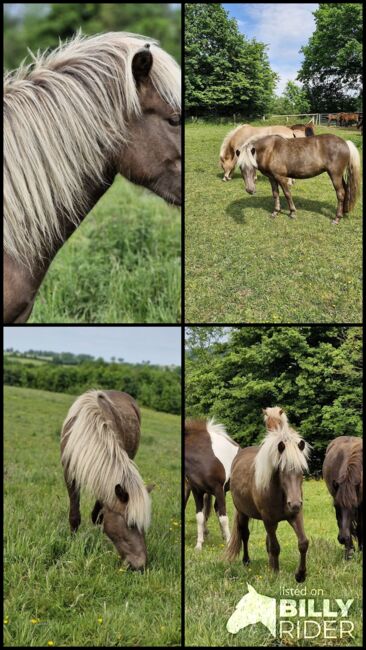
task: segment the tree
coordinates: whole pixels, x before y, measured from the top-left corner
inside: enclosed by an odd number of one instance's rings
[[[235,19],[230,19],[224,8],[219,4],[210,3],[206,4],[185,4],[185,81],[186,87],[185,96],[186,108],[189,112],[197,114],[231,114],[239,112],[251,117],[262,115],[269,111],[277,76],[270,68],[265,45],[255,40],[249,41],[240,33]]]
[[[288,81],[285,88],[282,96],[283,102],[283,108],[284,114],[309,113],[310,109],[310,103],[307,97],[306,91],[302,87],[291,81]]]
[[[362,88],[362,44],[363,40],[362,17],[362,3],[321,3],[314,13],[316,28],[307,45],[303,46],[301,50],[305,57],[297,78],[303,82],[312,106],[312,110],[323,111],[356,110]]]

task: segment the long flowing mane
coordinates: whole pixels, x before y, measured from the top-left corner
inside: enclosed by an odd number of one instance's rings
[[[255,484],[257,489],[262,491],[268,489],[272,475],[278,469],[285,472],[297,471],[299,472],[308,471],[308,466],[307,461],[310,452],[310,448],[309,444],[305,442],[305,448],[301,451],[298,445],[302,439],[300,435],[288,425],[286,416],[280,425],[273,429],[268,430],[255,458]],[[278,445],[281,440],[286,445],[282,453],[279,452]]]
[[[213,433],[219,435],[224,438],[226,439],[232,444],[236,446],[239,446],[229,435],[226,430],[224,425],[219,423],[215,423],[214,419],[212,418],[208,420],[206,425],[208,433]]]
[[[129,496],[127,507],[127,520],[129,525],[136,525],[140,531],[148,529],[150,519],[150,500],[145,486],[135,464],[128,456],[123,446],[121,437],[116,430],[116,424],[110,421],[102,409],[98,400],[102,397],[108,403],[112,414],[115,410],[113,403],[104,392],[92,390],[80,396],[72,405],[63,424],[62,433],[62,439],[67,439],[62,455],[62,461],[67,473],[69,480],[75,480],[77,486],[85,488],[97,499],[113,509],[116,504],[115,486],[120,483]],[[118,422],[123,425],[123,414],[118,413]]]
[[[230,141],[235,133],[241,129],[245,126],[251,126],[247,124],[243,124],[236,127],[229,132],[225,137],[221,146],[220,151],[220,158],[225,157]]]
[[[352,447],[350,454],[341,467],[341,472],[337,478],[339,485],[336,496],[337,503],[346,508],[350,509],[358,505],[358,498],[356,492],[356,485],[359,485],[359,493],[362,494],[362,439],[360,444],[359,442],[355,442]]]
[[[128,140],[128,119],[142,111],[132,70],[132,60],[137,51],[147,43],[151,45],[153,64],[150,77],[155,88],[164,101],[178,110],[181,104],[180,69],[177,63],[150,38],[122,33],[111,33],[84,38],[79,32],[71,41],[59,45],[54,51],[36,55],[32,64],[23,64],[15,71],[6,74],[4,84],[4,246],[6,253],[29,267],[33,260],[41,260],[50,252],[56,241],[62,240],[62,219],[77,225],[80,212],[84,209],[81,187],[86,178],[94,178],[103,182],[103,170],[112,151]]]

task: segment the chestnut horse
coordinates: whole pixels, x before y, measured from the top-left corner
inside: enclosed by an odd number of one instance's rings
[[[228,542],[230,534],[226,510],[225,495],[230,485],[230,474],[232,462],[239,450],[239,445],[229,437],[223,425],[215,424],[213,420],[188,420],[185,424],[184,450],[185,454],[185,506],[191,490],[193,494],[196,508],[197,538],[196,550],[201,550],[205,534],[207,534],[207,520],[210,513],[212,495],[215,497],[214,507],[219,520],[223,538]]]
[[[110,187],[117,173],[151,190],[172,204],[181,205],[181,75],[179,65],[152,40],[116,32],[85,38],[80,35],[48,54],[38,54],[30,66],[24,65],[4,78],[4,323],[22,323],[27,321],[40,285],[55,255],[100,198]],[[92,258],[85,263],[93,264]]]
[[[306,557],[308,542],[304,530],[302,508],[303,497],[302,492],[303,471],[308,469],[307,460],[309,453],[309,445],[288,424],[287,418],[282,409],[275,407],[264,410],[267,433],[261,445],[245,448],[239,451],[232,465],[230,486],[235,509],[235,516],[232,533],[226,552],[226,558],[231,561],[238,555],[243,544],[243,563],[247,565],[250,561],[248,552],[249,528],[249,518],[262,520],[267,533],[266,543],[270,567],[278,572],[280,547],[276,535],[276,531],[279,521],[287,520],[297,534],[300,561],[295,577],[298,582],[304,582],[306,575]]]
[[[354,551],[352,536],[357,538],[360,550],[362,546],[362,499],[363,475],[362,452],[363,444],[361,438],[352,436],[339,436],[328,445],[323,465],[323,477],[333,500],[339,532],[338,541],[345,546],[345,559],[349,559]]]
[[[80,524],[80,489],[85,488],[97,499],[91,516],[93,523],[102,523],[104,531],[114,544],[119,555],[133,569],[141,569],[145,567],[147,558],[145,534],[150,522],[150,499],[148,493],[153,487],[145,487],[133,459],[138,449],[140,438],[140,412],[136,403],[129,394],[117,391],[99,391],[91,390],[80,396],[72,405],[63,424],[61,435],[61,459],[70,502],[69,520],[72,533],[76,532]]]
[[[282,188],[288,203],[291,218],[295,217],[296,209],[289,188],[288,177],[299,179],[311,178],[322,173],[327,172],[334,186],[338,200],[336,216],[332,223],[337,224],[342,216],[352,210],[356,202],[360,184],[360,157],[357,149],[351,141],[346,141],[334,135],[323,134],[316,136],[289,140],[277,135],[253,139],[248,142],[237,152],[239,165],[245,185],[246,191],[250,194],[255,194],[255,177],[257,169],[269,178],[275,203],[274,210],[271,216],[274,217],[281,211],[278,185]],[[347,181],[343,178],[347,174]]]
[[[272,135],[276,134],[281,135],[285,138],[304,137],[306,135],[302,127],[300,130],[294,127],[289,128],[284,126],[276,126],[260,127],[252,126],[248,124],[244,124],[237,127],[228,133],[221,146],[220,153],[220,164],[224,172],[223,181],[227,181],[231,180],[232,174],[235,169],[238,160],[237,151],[248,139],[256,136],[261,137],[268,135]]]

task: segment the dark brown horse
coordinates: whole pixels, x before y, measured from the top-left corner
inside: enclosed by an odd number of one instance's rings
[[[363,132],[363,116],[359,116],[359,118],[357,124],[357,129],[361,129],[360,130],[361,135]]]
[[[344,113],[344,112],[339,114],[339,118],[340,126],[348,126],[358,122],[359,117],[357,113]]]
[[[140,412],[136,403],[128,394],[116,391],[89,391],[78,398],[71,407],[64,422],[61,433],[61,458],[70,501],[69,519],[71,531],[76,532],[80,524],[80,489],[85,488],[97,499],[91,516],[93,523],[102,523],[104,531],[114,544],[119,555],[134,569],[144,569],[147,558],[145,536],[150,520],[150,500],[148,493],[153,487],[145,487],[136,466],[132,461],[138,449],[140,438]]]
[[[53,52],[37,56],[30,66],[23,65],[16,71],[7,75],[4,82],[4,323],[24,323],[29,318],[37,292],[54,257],[119,174],[136,184],[146,187],[170,203],[181,205],[181,180],[180,69],[176,62],[154,42],[139,37],[116,32],[85,38],[78,35],[71,42],[61,45]],[[92,256],[84,262],[93,266]]]
[[[207,520],[210,513],[212,495],[215,497],[214,509],[218,517],[223,538],[228,542],[230,534],[226,510],[225,495],[229,487],[231,466],[232,462],[239,450],[239,446],[228,435],[222,425],[215,424],[213,420],[188,420],[185,424],[184,450],[185,454],[185,505],[188,500],[190,491],[192,491],[196,506],[197,538],[196,550],[201,550],[205,534],[207,534]]]
[[[362,546],[362,500],[363,490],[362,439],[358,437],[348,436],[339,436],[328,445],[323,465],[323,477],[329,491],[333,498],[339,532],[338,541],[345,546],[345,559],[349,559],[354,551],[352,536],[357,538],[360,550]]]
[[[270,179],[275,206],[271,217],[275,217],[280,212],[279,185],[281,186],[287,200],[291,217],[295,217],[296,209],[289,188],[288,177],[298,179],[312,178],[322,173],[327,172],[333,184],[338,200],[336,216],[332,223],[337,224],[342,216],[352,210],[356,202],[360,184],[360,157],[356,147],[351,141],[346,141],[334,135],[323,134],[316,136],[289,140],[277,135],[248,141],[236,154],[240,156],[238,162],[245,184],[245,189],[250,194],[254,194],[256,189],[255,182],[255,175],[257,169]],[[343,177],[346,172],[347,180]]]
[[[267,533],[266,543],[270,567],[278,572],[280,547],[276,535],[276,531],[279,521],[287,520],[297,534],[300,561],[295,577],[298,582],[304,582],[306,575],[306,557],[308,542],[304,530],[302,508],[303,497],[302,492],[303,471],[307,469],[307,460],[310,448],[300,435],[289,427],[285,413],[277,407],[264,410],[264,416],[268,429],[265,437],[260,446],[250,447],[240,450],[232,464],[230,487],[236,512],[231,537],[226,553],[226,558],[233,561],[243,547],[243,563],[247,565],[250,561],[248,552],[249,528],[249,518],[262,520]]]

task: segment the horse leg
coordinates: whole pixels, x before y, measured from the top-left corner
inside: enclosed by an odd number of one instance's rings
[[[271,215],[272,217],[276,217],[276,216],[280,211],[281,210],[280,205],[279,190],[277,181],[273,178],[270,178],[270,179],[272,190],[273,197],[275,201],[275,204],[274,209]]]
[[[185,479],[185,483],[184,500],[184,507],[186,507],[191,491],[191,488],[189,483],[187,479]]]
[[[218,484],[214,491],[215,496],[216,500],[215,503],[215,507],[216,513],[218,517],[222,535],[223,539],[228,543],[230,539],[230,533],[227,513],[226,512],[226,503],[224,487],[222,484]]]
[[[204,506],[203,510],[204,516],[204,536],[206,537],[209,533],[207,526],[207,522],[211,511],[212,498],[212,494],[205,493],[204,496]]]
[[[266,541],[266,546],[269,557],[269,563],[271,568],[275,571],[279,571],[279,562],[278,558],[280,553],[280,546],[278,540],[276,536],[276,530],[279,523],[275,523],[263,522],[267,532]]]
[[[103,514],[100,514],[101,509],[102,511],[103,506],[102,501],[101,503],[98,499],[95,504],[91,514],[91,517],[93,524],[99,523],[97,524],[102,524],[103,520]]]
[[[300,561],[295,577],[297,582],[304,582],[306,575],[306,556],[309,544],[308,540],[305,534],[304,528],[303,515],[302,510],[291,520],[288,521],[296,533],[298,540],[298,547],[300,554]]]
[[[358,506],[357,511],[357,517],[356,534],[358,542],[359,550],[362,550],[363,544],[363,531],[362,512],[362,508]]]
[[[280,184],[286,198],[289,207],[290,213],[290,218],[295,218],[296,214],[296,208],[293,201],[288,185],[288,179],[285,177],[282,177],[278,178],[279,185]]]
[[[238,513],[238,524],[240,531],[243,543],[244,554],[243,555],[243,564],[246,565],[250,563],[250,560],[248,552],[248,543],[250,534],[249,529],[249,518],[246,514]]]
[[[202,545],[204,541],[204,514],[203,510],[204,504],[204,493],[199,491],[195,488],[192,487],[192,492],[194,497],[196,508],[197,535],[197,541],[195,549],[200,551],[202,549]]]
[[[346,193],[344,184],[343,175],[335,174],[331,175],[328,171],[328,175],[329,175],[336,193],[338,202],[337,205],[336,217],[332,222],[334,225],[338,224],[344,212],[343,208],[345,200]]]
[[[69,496],[70,504],[69,515],[69,519],[70,527],[72,532],[76,532],[79,526],[81,521],[80,508],[80,491],[76,486],[75,479],[70,484],[67,479],[65,474],[65,480]]]

